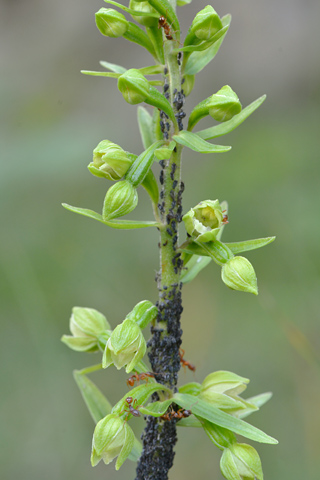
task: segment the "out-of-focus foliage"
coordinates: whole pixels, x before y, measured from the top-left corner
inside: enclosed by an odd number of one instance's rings
[[[117,61],[129,68],[142,61],[140,49],[127,49],[120,39],[114,56],[96,30],[90,2],[1,0],[1,50],[5,63],[0,86],[1,114],[1,243],[0,258],[2,391],[1,396],[1,471],[6,480],[71,479],[106,478],[103,466],[92,472],[89,460],[85,469],[82,459],[87,457],[93,422],[80,400],[76,385],[70,381],[70,369],[82,367],[81,356],[74,356],[59,342],[73,305],[94,307],[105,313],[113,328],[142,297],[157,299],[151,271],[157,269],[157,231],[120,233],[91,220],[70,214],[59,205],[63,202],[88,206],[96,211],[97,189],[102,199],[108,186],[86,172],[92,150],[101,138],[107,138],[138,154],[141,147],[134,111],[123,104],[104,80],[81,76],[80,69],[94,68],[99,60]],[[274,234],[278,241],[258,252],[249,252],[259,278],[259,298],[229,292],[220,281],[220,269],[212,264],[195,279],[192,286],[184,285],[185,327],[184,343],[188,359],[197,365],[195,379],[201,382],[207,370],[233,370],[250,378],[256,391],[273,390],[274,398],[255,419],[255,425],[274,434],[280,441],[278,448],[259,447],[266,478],[318,480],[320,420],[318,410],[320,400],[319,315],[319,179],[320,173],[318,120],[320,75],[318,57],[319,32],[312,26],[319,17],[319,5],[297,0],[280,4],[274,0],[266,3],[245,2],[246,9],[234,0],[227,7],[237,19],[224,42],[224,56],[216,58],[215,71],[198,76],[199,97],[221,87],[224,80],[230,81],[245,105],[265,92],[269,96],[263,107],[231,136],[233,150],[222,157],[199,157],[196,173],[192,153],[185,155],[184,168],[185,185],[184,213],[204,197],[229,200],[229,225],[225,228],[224,241],[232,240],[232,232],[243,232],[243,239]],[[211,462],[212,448],[203,432],[193,431],[194,441],[192,447],[181,430],[172,479],[220,477],[218,457]],[[94,378],[113,403],[117,400],[108,389],[109,382],[120,382],[116,390],[127,392],[125,378],[108,371]],[[129,462],[117,474],[110,469],[109,479],[133,478],[134,463]],[[127,132],[123,139],[116,125],[127,121]],[[225,2],[215,1],[214,8],[224,15]],[[185,26],[192,17],[192,4],[186,10]],[[106,109],[115,112],[113,121],[106,122]],[[195,321],[200,331],[188,335]],[[197,0],[197,10],[208,2]],[[138,211],[147,215],[142,201]],[[150,241],[140,244],[142,235]],[[248,152],[248,141],[255,146]],[[193,381],[191,372],[184,379]],[[242,52],[236,55],[235,43]],[[199,319],[199,304],[204,316]],[[235,339],[225,344],[226,337]]]

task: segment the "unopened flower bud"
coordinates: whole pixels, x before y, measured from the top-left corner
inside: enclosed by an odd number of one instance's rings
[[[156,13],[156,10],[153,8],[151,6],[147,1],[144,1],[130,0],[129,6],[132,10],[139,11],[147,13]],[[133,18],[135,20],[142,25],[148,27],[153,27],[157,25],[159,20],[155,17],[151,16],[138,16],[134,15]]]
[[[220,89],[217,93],[212,95],[208,103],[208,107],[209,115],[216,120],[220,122],[224,122],[231,119],[234,116],[240,113],[242,109],[242,107],[238,97],[234,91],[232,90],[230,86],[226,85]]]
[[[131,166],[132,160],[126,152],[118,145],[108,140],[102,140],[93,151],[93,161],[89,164],[88,168],[94,175],[106,178],[110,180],[118,180],[122,178]]]
[[[123,422],[119,415],[113,414],[109,414],[98,422],[95,428],[93,438],[92,447],[91,462],[92,466],[96,466],[102,459],[105,464],[109,464],[115,457],[118,457],[116,464],[116,470],[119,469],[132,450],[134,442],[134,434],[127,422]]]
[[[103,368],[106,368],[113,363],[117,369],[120,369],[126,365],[126,372],[128,373],[132,371],[137,363],[142,359],[146,351],[146,343],[140,327],[132,320],[126,319],[114,329],[106,345],[102,362]]]
[[[101,8],[95,15],[97,27],[102,34],[109,37],[117,38],[123,36],[126,31],[127,31],[129,24],[124,15],[117,11],[113,9],[109,8]]]
[[[123,216],[129,213],[135,209],[137,205],[138,201],[138,197],[137,193],[136,188],[132,186],[130,182],[124,180],[118,182],[108,189],[105,197],[102,216],[104,220],[109,220]]]
[[[221,472],[227,480],[263,480],[263,475],[261,463],[258,453],[252,446],[245,444],[240,444],[236,443],[225,449],[222,455],[220,463]]]
[[[156,306],[151,302],[146,300],[138,303],[133,309],[126,317],[126,319],[129,319],[137,323],[141,329],[145,328],[148,324],[156,318],[158,314],[158,310]]]
[[[252,265],[246,258],[239,256],[235,256],[222,266],[221,277],[223,282],[230,288],[234,290],[242,291],[252,293],[256,295],[258,294],[257,280],[256,275],[254,269]]]
[[[208,5],[196,15],[192,23],[191,28],[192,31],[198,39],[209,41],[219,30],[223,28],[222,23],[218,15],[212,6]]]
[[[215,240],[223,223],[223,213],[219,201],[206,200],[201,202],[184,215],[183,219],[187,233],[198,242],[206,242]]]
[[[134,69],[129,69],[123,74],[119,77],[118,82],[118,88],[122,94],[124,98],[128,103],[133,105],[144,102],[148,96],[150,88],[150,85],[148,81],[138,70]]]
[[[101,313],[94,309],[78,307],[73,307],[72,314],[70,320],[70,329],[72,336],[64,335],[61,340],[70,348],[77,351],[82,351],[93,352],[99,350],[99,336],[103,335],[106,331],[110,330],[110,326],[105,317]]]

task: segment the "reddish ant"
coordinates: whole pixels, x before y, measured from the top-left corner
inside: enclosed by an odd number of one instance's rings
[[[184,360],[184,356],[185,352],[183,349],[180,349],[179,352],[180,359],[180,363],[181,363],[183,367],[187,367],[190,370],[194,372],[196,369],[196,367],[188,361]]]
[[[171,34],[170,27],[170,26],[167,21],[165,17],[160,15],[159,20],[158,28],[163,28],[164,30],[165,36],[167,40],[173,40],[173,38]]]
[[[173,409],[169,411],[160,417],[162,419],[166,421],[170,421],[174,418],[178,420],[189,417],[192,413],[191,410],[185,410],[181,408],[177,411],[173,410]]]
[[[133,397],[127,397],[126,400],[125,399],[127,405],[126,405],[124,410],[119,414],[123,414],[121,413],[126,412],[129,414],[129,413],[136,417],[140,417],[141,415],[138,409],[140,407],[138,406],[137,405],[137,399],[134,399],[133,401]],[[128,416],[127,416],[125,422],[128,418]]]
[[[128,378],[126,384],[127,382],[128,387],[133,387],[135,383],[135,382],[139,382],[142,380],[146,380],[146,383],[148,383],[148,378],[154,378],[155,376],[156,375],[151,372],[150,372],[139,373],[141,374],[136,373],[134,374]]]
[[[226,214],[224,214],[223,217],[222,225],[223,223],[224,225],[228,223],[229,223],[228,220],[228,215]],[[225,209],[222,213],[226,212],[226,211]]]

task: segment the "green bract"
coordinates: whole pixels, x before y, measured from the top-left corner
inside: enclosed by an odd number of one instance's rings
[[[137,205],[138,201],[138,197],[136,189],[131,183],[126,180],[124,180],[116,183],[116,184],[109,188],[105,197],[102,216],[104,220],[109,220],[123,216],[129,213],[135,209]]]
[[[123,36],[126,31],[127,31],[129,24],[124,15],[117,11],[113,9],[107,8],[102,8],[95,14],[96,20],[96,24],[99,30],[102,34],[106,36],[115,38]]]
[[[70,329],[72,336],[64,335],[61,340],[70,348],[77,351],[85,351],[93,352],[99,350],[99,343],[98,339],[100,335],[110,330],[110,326],[104,315],[94,309],[78,307],[74,307],[72,310],[72,314],[70,320]]]
[[[128,423],[124,422],[118,415],[113,414],[109,414],[97,423],[93,436],[92,447],[91,462],[92,466],[96,466],[102,459],[105,464],[109,464],[114,458],[118,457],[116,464],[116,470],[119,469],[132,450],[134,443],[134,434]]]
[[[201,202],[195,207],[190,209],[188,213],[183,216],[183,219],[187,233],[199,242],[207,242],[215,239],[219,232],[219,231],[223,224],[223,215],[219,200],[207,200]]]
[[[255,272],[251,263],[245,258],[240,256],[236,256],[231,259],[226,263],[222,267],[221,277],[224,283],[230,288],[234,290],[242,291],[252,293],[256,295],[258,294],[257,280]]]
[[[88,167],[91,172],[92,173],[97,176],[102,176],[110,180],[118,180],[122,178],[128,170],[132,162],[132,160],[124,150],[118,145],[108,140],[102,140],[93,151],[93,162],[90,163]]]
[[[107,343],[103,356],[103,363],[102,361],[103,368],[106,368],[113,363],[117,369],[120,369],[126,365],[126,371],[127,373],[131,372],[143,357],[146,351],[146,343],[140,328],[134,320],[126,319],[114,329]]]

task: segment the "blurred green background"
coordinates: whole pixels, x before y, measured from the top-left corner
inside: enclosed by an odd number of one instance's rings
[[[69,351],[59,340],[67,332],[71,308],[76,305],[98,308],[114,327],[140,299],[156,300],[155,272],[158,267],[157,232],[152,230],[121,232],[65,211],[60,204],[64,202],[100,211],[107,184],[89,174],[86,167],[98,142],[107,137],[133,153],[141,152],[135,108],[124,103],[113,80],[81,76],[80,69],[99,69],[99,59],[137,68],[152,63],[151,57],[132,43],[104,38],[95,27],[94,13],[105,4],[100,0],[83,1],[69,0],[0,0],[1,102],[1,248],[0,252],[1,316],[1,478],[7,480],[134,479],[135,465],[128,461],[117,474],[112,466],[92,469],[89,462],[93,424],[72,378],[72,370],[98,362],[97,357]],[[249,421],[281,441],[278,447],[258,445],[266,479],[318,480],[320,438],[319,311],[319,117],[320,95],[319,29],[320,5],[316,0],[216,1],[212,4],[220,15],[232,13],[232,26],[214,63],[198,75],[194,94],[187,102],[186,111],[225,84],[230,84],[245,106],[265,92],[269,97],[262,107],[239,128],[220,142],[234,146],[230,154],[201,156],[185,151],[183,173],[185,182],[184,211],[205,198],[228,199],[230,212],[224,239],[228,242],[276,234],[278,241],[261,250],[247,253],[258,274],[260,293],[257,298],[228,290],[221,282],[219,268],[212,264],[183,290],[184,308],[183,321],[185,357],[197,366],[196,374],[181,372],[181,381],[202,380],[207,373],[220,369],[230,370],[251,379],[248,396],[271,390],[275,397]],[[219,453],[201,431],[180,430],[175,465],[169,477],[176,480],[211,478],[219,479]],[[92,375],[113,403],[126,393],[125,374],[109,371]],[[196,0],[179,11],[184,35],[196,12],[208,3],[204,0]],[[151,209],[143,191],[134,218],[151,219]]]

